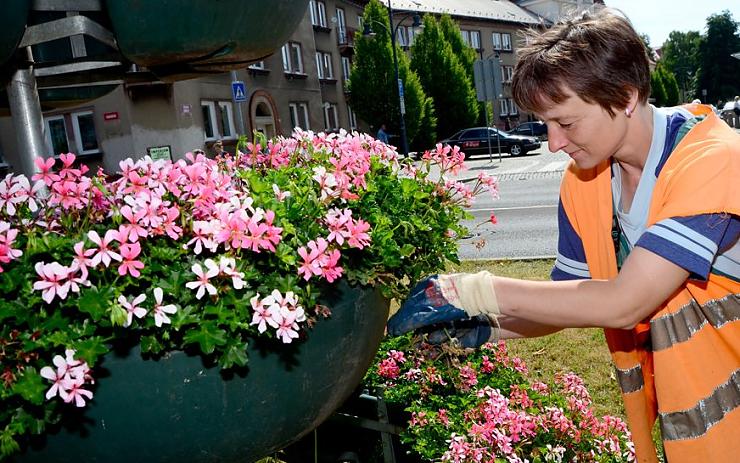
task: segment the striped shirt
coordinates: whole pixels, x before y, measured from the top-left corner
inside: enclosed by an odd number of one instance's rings
[[[687,270],[691,279],[706,281],[710,272],[740,281],[740,217],[723,214],[705,214],[686,217],[675,217],[663,220],[646,228],[648,211],[656,180],[674,148],[682,125],[693,116],[681,108],[653,108],[654,126],[653,137],[645,166],[629,211],[623,211],[621,203],[621,170],[615,165],[612,170],[612,185],[613,205],[617,215],[621,232],[620,245],[627,254],[635,245],[646,249]],[[558,209],[559,236],[557,260],[551,274],[552,280],[587,279],[591,277],[586,260],[582,242],[572,226],[561,202]]]

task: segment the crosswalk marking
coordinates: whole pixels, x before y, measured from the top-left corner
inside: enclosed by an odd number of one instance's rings
[[[563,161],[554,161],[547,164],[542,167],[536,170],[540,172],[559,171],[564,170],[568,162],[567,160]]]

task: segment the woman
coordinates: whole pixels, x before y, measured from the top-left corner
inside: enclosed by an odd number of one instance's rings
[[[703,105],[658,109],[649,104],[650,78],[646,49],[627,19],[614,10],[604,9],[594,14],[588,13],[528,37],[516,67],[512,90],[518,106],[533,112],[547,124],[550,151],[566,151],[572,159],[563,179],[560,192],[558,254],[550,283],[500,278],[487,273],[433,276],[421,282],[389,324],[389,333],[396,335],[413,329],[426,329],[432,339],[440,339],[443,329],[455,331],[462,345],[475,346],[495,336],[506,338],[543,335],[568,327],[604,327],[616,369],[639,462],[658,461],[650,435],[658,415],[668,462],[734,461],[740,453],[740,244],[740,181],[740,137]]]

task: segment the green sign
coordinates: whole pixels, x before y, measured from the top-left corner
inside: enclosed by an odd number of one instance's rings
[[[172,161],[171,151],[171,147],[169,145],[167,146],[151,147],[147,148],[147,154],[151,157],[153,161],[163,160],[167,160]]]

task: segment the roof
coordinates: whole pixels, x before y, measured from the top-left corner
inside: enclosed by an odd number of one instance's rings
[[[531,12],[520,7],[508,0],[390,0],[394,10],[400,10],[439,14],[447,13],[452,16],[494,20],[526,24],[537,25],[542,23],[541,18]],[[386,7],[389,0],[380,0]]]

